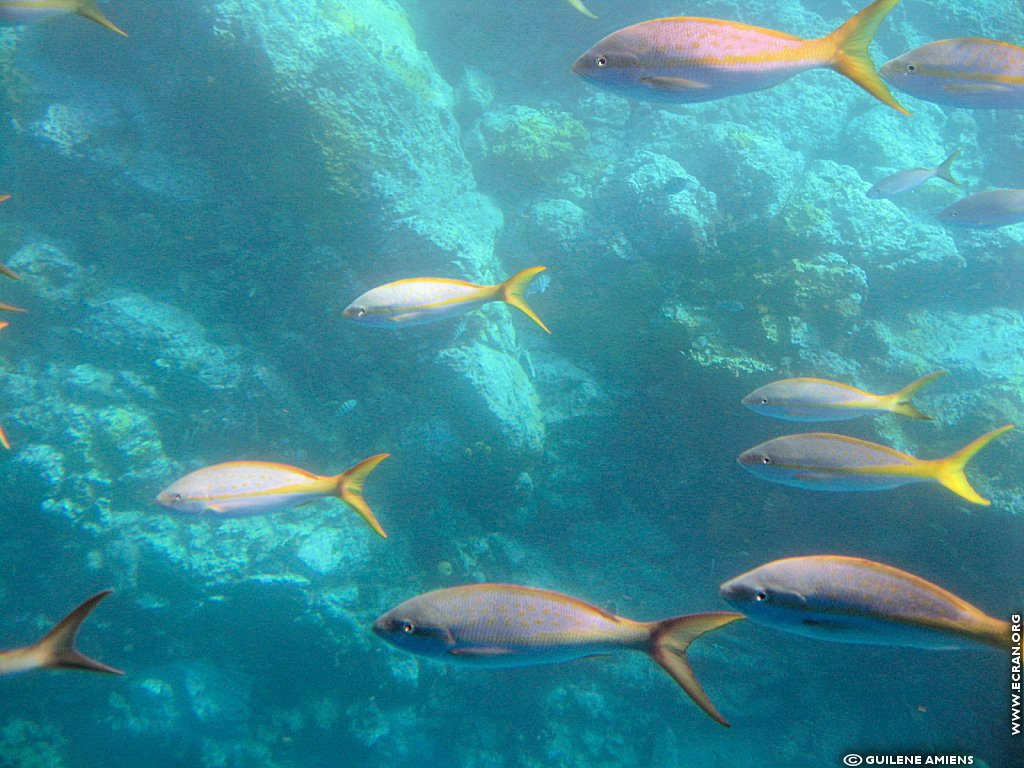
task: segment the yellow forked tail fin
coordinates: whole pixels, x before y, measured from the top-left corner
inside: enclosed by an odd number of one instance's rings
[[[529,306],[525,299],[525,293],[529,285],[538,274],[546,270],[545,266],[537,266],[523,270],[509,278],[499,286],[499,295],[502,300],[518,309],[528,316],[547,332],[551,332]]]
[[[388,458],[390,454],[385,453],[373,456],[353,466],[337,477],[337,494],[345,503],[362,516],[378,535],[387,539],[386,533],[362,495],[362,491],[366,477],[384,460]]]
[[[831,66],[834,70],[848,78],[884,103],[906,115],[910,114],[895,98],[879,76],[868,53],[869,46],[883,20],[900,0],[877,0],[858,13],[824,39],[834,50]]]
[[[932,381],[948,373],[944,370],[939,370],[926,375],[911,383],[889,397],[888,411],[916,419],[931,420],[931,418],[916,408],[911,401],[912,397],[920,389]]]
[[[714,706],[693,673],[686,657],[686,651],[691,642],[702,635],[745,617],[741,614],[729,612],[711,612],[677,617],[657,622],[652,632],[648,654],[679,684],[701,709],[718,723],[728,727],[729,723]]]
[[[996,429],[976,439],[950,456],[935,461],[936,470],[935,479],[947,488],[967,500],[980,505],[990,505],[991,501],[979,495],[970,485],[964,472],[965,466],[980,450],[997,437],[1014,428],[1012,424]]]
[[[123,36],[128,37],[126,33],[111,22],[103,13],[99,7],[97,0],[80,0],[75,9],[76,13],[81,16],[97,23],[111,31]]]

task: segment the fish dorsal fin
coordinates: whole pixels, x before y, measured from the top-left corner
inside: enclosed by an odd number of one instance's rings
[[[691,79],[679,77],[657,76],[640,78],[640,82],[654,90],[664,92],[685,92],[701,90],[707,90],[710,86],[706,83]]]

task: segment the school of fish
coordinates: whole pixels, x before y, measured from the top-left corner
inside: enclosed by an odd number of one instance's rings
[[[717,723],[728,725],[692,672],[685,653],[693,640],[743,619],[796,635],[831,641],[944,650],[1010,646],[1008,625],[917,575],[871,560],[827,554],[787,558],[764,564],[721,584],[719,595],[741,613],[716,611],[687,614],[656,621],[634,621],[564,594],[523,585],[479,583],[436,590],[411,597],[375,619],[371,631],[397,649],[442,662],[485,668],[523,667],[629,651],[647,654]],[[894,110],[909,115],[885,84],[914,97],[960,109],[1024,109],[1024,48],[984,38],[957,38],[927,43],[876,68],[867,51],[878,29],[900,0],[876,0],[821,38],[805,39],[779,31],[720,19],[674,17],[642,21],[608,34],[577,58],[571,69],[590,84],[635,99],[692,104],[771,88],[807,70],[826,68],[839,73]],[[968,483],[964,467],[982,448],[1014,427],[1005,424],[941,459],[920,459],[882,445],[839,434],[816,432],[778,436],[739,454],[738,464],[758,477],[780,484],[821,491],[876,491],[919,482],[937,482],[974,504],[990,504]],[[391,454],[380,452],[335,475],[318,475],[294,466],[262,461],[228,461],[194,470],[160,490],[154,502],[173,513],[217,519],[278,513],[332,497],[341,499],[382,538],[388,537],[362,493],[367,476]],[[457,317],[494,301],[513,306],[546,332],[550,330],[525,300],[529,286],[547,268],[535,265],[493,285],[450,277],[401,278],[361,293],[341,314],[355,325],[398,330]],[[792,422],[845,421],[884,413],[929,420],[910,400],[921,388],[946,374],[936,370],[889,394],[875,394],[849,384],[818,378],[790,378],[767,383],[743,398],[742,405],[757,413]],[[36,643],[0,652],[0,676],[40,669],[79,669],[120,676],[121,671],[81,654],[74,645],[81,624],[111,591],[102,591],[85,600]],[[958,227],[1000,227],[1024,221],[1024,189],[1002,189],[967,195],[938,214],[939,221]],[[105,16],[95,0],[0,0],[0,24],[27,24],[74,13],[123,37],[128,35]],[[871,198],[892,200],[936,178],[960,186],[950,169],[959,149],[934,168],[912,168],[884,177],[866,193]],[[567,0],[570,6],[589,19],[598,19],[581,0]],[[1,264],[0,272],[14,281],[20,276]],[[16,306],[0,302],[0,311],[25,312]],[[0,428],[0,444],[11,449],[6,433]]]

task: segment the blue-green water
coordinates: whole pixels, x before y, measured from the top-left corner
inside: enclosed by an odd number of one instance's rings
[[[932,483],[871,494],[822,494],[763,482],[735,465],[740,451],[802,426],[764,418],[739,405],[745,393],[778,377],[820,376],[887,393],[938,367],[951,372],[916,398],[933,423],[886,416],[823,427],[931,458],[946,455],[992,427],[1024,420],[1024,225],[977,231],[944,229],[933,215],[966,192],[936,179],[891,203],[864,196],[876,181],[903,168],[932,167],[959,146],[954,172],[970,191],[1024,185],[1024,113],[949,109],[897,94],[912,118],[884,107],[837,73],[813,70],[765,92],[673,108],[626,100],[584,83],[568,67],[599,38],[626,25],[675,13],[743,21],[809,37],[827,34],[860,7],[831,0],[672,3],[589,0],[593,21],[560,0],[507,3],[257,0],[162,3],[114,0],[102,6],[127,40],[78,17],[0,30],[0,195],[0,259],[23,277],[3,284],[0,300],[29,309],[0,333],[0,420],[13,445],[0,459],[0,647],[26,645],[93,591],[114,588],[80,634],[81,651],[127,671],[123,678],[45,671],[1,680],[0,766],[53,766],[623,766],[839,766],[843,755],[962,755],[993,768],[1024,765],[1021,737],[1010,735],[1010,655],[987,649],[940,652],[817,642],[740,621],[693,643],[693,669],[733,728],[714,724],[642,653],[596,658],[556,666],[492,671],[456,668],[402,654],[369,632],[380,612],[424,590],[482,580],[555,588],[636,620],[729,608],[717,595],[720,582],[777,557],[829,553],[863,556],[920,574],[1003,620],[1024,608],[1024,444],[1014,431],[984,449],[967,471],[991,507],[973,506]],[[390,536],[385,541],[333,499],[267,517],[219,521],[176,516],[150,503],[159,490],[189,471],[223,461],[258,458],[333,474],[379,451],[394,454],[368,480],[365,494]],[[435,275],[491,284],[535,263],[548,266],[549,286],[528,300],[553,333],[495,304],[456,320],[390,334],[346,323],[340,311],[361,292],[399,278]],[[933,39],[972,35],[1024,43],[1024,12],[1014,0],[938,4],[904,0],[881,26],[871,53],[877,64]]]

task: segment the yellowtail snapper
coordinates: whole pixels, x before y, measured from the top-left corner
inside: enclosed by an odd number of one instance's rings
[[[960,150],[956,150],[941,163],[933,169],[917,168],[901,171],[886,177],[871,187],[867,194],[870,199],[890,199],[900,194],[917,188],[933,178],[939,178],[960,187],[962,183],[952,176],[951,166],[953,162],[960,154]]]
[[[1011,225],[1024,221],[1024,189],[1001,189],[982,192],[962,198],[939,212],[937,218],[946,225],[973,228],[994,228]]]
[[[720,595],[753,621],[799,635],[837,642],[911,647],[935,650],[949,650],[982,645],[1008,649],[1011,641],[1009,624],[985,614],[977,608],[925,579],[885,564],[859,558],[833,555],[817,555],[776,560],[721,584]]]
[[[1013,109],[1024,108],[1024,48],[1005,42],[983,38],[966,37],[942,40],[928,43],[891,60],[880,69],[881,76],[894,87],[921,99],[949,106],[969,108]]]
[[[460,315],[492,301],[502,301],[517,308],[550,334],[549,329],[526,303],[525,294],[532,280],[547,268],[541,265],[523,270],[497,285],[480,285],[465,281],[445,278],[415,278],[400,280],[377,287],[361,295],[343,311],[344,317],[365,326],[392,329],[429,323]]]
[[[657,19],[623,28],[602,39],[576,60],[572,70],[592,84],[633,98],[688,103],[707,101],[770,88],[806,70],[828,67],[845,76],[887,105],[908,115],[876,73],[867,49],[882,21],[900,0],[877,0],[827,36],[816,39],[805,39],[770,29],[724,20],[693,17],[677,17]]]
[[[935,481],[972,503],[987,505],[992,503],[978,494],[970,485],[964,473],[965,465],[989,442],[1011,429],[1014,425],[1007,425],[981,436],[950,456],[932,460],[923,460],[881,445],[842,435],[827,433],[809,433],[788,435],[770,440],[746,451],[738,457],[738,463],[753,474],[776,483],[817,491],[878,491],[918,482]]]
[[[698,637],[744,617],[740,613],[718,612],[687,615],[651,622],[632,621],[561,593],[510,584],[474,584],[427,592],[404,602],[380,616],[373,625],[373,631],[388,642],[411,653],[453,663],[492,668],[532,666],[624,651],[641,651],[651,656],[711,718],[724,725],[730,725],[709,700],[687,663],[686,649]]]
[[[839,421],[854,419],[865,415],[890,412],[916,419],[930,419],[911,403],[912,396],[922,387],[939,377],[945,375],[946,371],[936,371],[917,380],[895,393],[883,395],[874,394],[839,382],[814,378],[794,378],[776,381],[756,389],[742,399],[742,405],[758,413],[787,421],[804,422]]]
[[[178,512],[226,517],[268,514],[331,496],[338,497],[361,516],[382,537],[388,537],[362,495],[365,479],[389,454],[378,454],[362,461],[339,475],[321,476],[293,466],[269,462],[249,461],[227,462],[197,470],[174,482],[158,494],[155,500],[160,506]]]

